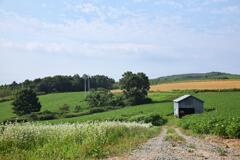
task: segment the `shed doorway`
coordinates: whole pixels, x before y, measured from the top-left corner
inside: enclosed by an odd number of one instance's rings
[[[193,108],[179,108],[179,116],[180,118],[186,115],[190,114],[194,114],[195,113],[195,109]]]

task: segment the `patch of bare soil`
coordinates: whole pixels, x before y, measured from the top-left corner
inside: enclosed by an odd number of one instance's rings
[[[227,147],[232,147],[236,148],[240,150],[240,139],[226,139],[221,137],[215,136],[210,136],[206,138],[206,140],[211,142],[223,144]]]

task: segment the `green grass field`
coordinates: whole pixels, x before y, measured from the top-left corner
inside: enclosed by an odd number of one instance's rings
[[[212,134],[226,137],[231,138],[240,138],[240,92],[217,92],[213,93],[209,92],[204,92],[206,93],[197,94],[198,97],[206,101],[205,106],[209,108],[215,109],[209,112],[205,112],[201,114],[197,114],[189,116],[184,117],[180,122],[181,127],[185,128],[186,129],[191,129],[193,132],[201,134]]]
[[[141,105],[132,107],[126,107],[122,109],[115,110],[107,112],[94,114],[91,115],[74,118],[59,119],[51,122],[73,122],[77,121],[96,120],[110,119],[114,117],[129,116],[152,113],[158,113],[162,115],[164,115],[168,114],[172,112],[171,105],[167,100],[170,100],[174,98],[172,97],[176,97],[176,93],[170,92],[165,92],[163,93],[150,93],[149,96],[153,99],[154,103],[150,104]],[[81,106],[83,112],[89,109],[87,104],[84,100],[85,96],[84,92],[70,92],[68,93],[57,93],[39,96],[40,101],[42,105],[42,107],[41,111],[47,110],[52,111],[57,111],[62,105],[66,104],[70,106],[71,111],[73,110],[74,106],[79,105]],[[14,116],[16,115],[12,113],[12,104],[11,106],[12,101],[7,101],[9,102],[4,102],[0,103],[0,121]]]
[[[210,112],[205,112],[202,116],[208,115],[215,116],[239,116],[240,114],[240,92],[204,92],[196,94],[197,97],[204,100],[205,102],[204,106],[210,108],[213,107],[217,110]]]
[[[78,117],[72,118],[59,119],[48,121],[51,123],[74,122],[82,122],[92,120],[107,120],[116,119],[122,117],[129,117],[153,113],[157,113],[161,115],[161,116],[165,116],[172,113],[173,107],[171,100],[178,96],[182,94],[178,92],[167,92],[163,93],[150,93],[149,97],[150,96],[156,103],[135,106],[131,107],[126,107],[121,109],[100,113]],[[214,107],[215,109],[214,111],[202,113],[198,116],[210,117],[221,116],[227,117],[238,116],[240,115],[240,92],[201,92],[193,95],[205,101],[205,108],[210,108]]]
[[[40,101],[42,106],[41,111],[47,110],[52,111],[56,111],[62,106],[65,104],[69,105],[70,106],[70,110],[73,110],[74,106],[79,105],[81,106],[82,110],[83,111],[87,109],[88,107],[85,101],[84,102],[85,96],[84,92],[69,92],[67,93],[54,93],[46,95],[39,96]],[[0,103],[0,121],[14,116],[16,115],[12,113],[12,104],[11,106],[12,101],[6,101],[8,102],[4,102]]]
[[[171,101],[178,96],[182,95],[185,93],[177,92],[157,92],[155,93],[149,93],[149,97],[153,99],[154,103],[135,106],[127,107],[120,109],[99,113],[77,117],[71,118],[58,119],[49,121],[50,123],[73,122],[80,122],[92,120],[108,120],[122,118],[127,117],[131,117],[139,115],[144,115],[154,113],[159,113],[162,117],[172,113],[172,109],[173,105]],[[205,101],[205,108],[210,108],[214,106],[215,110],[210,112],[206,112],[200,115],[206,117],[223,116],[225,117],[240,116],[240,92],[201,92],[194,95]],[[72,92],[70,93],[58,93],[39,96],[40,101],[42,105],[42,111],[44,110],[57,111],[59,107],[64,104],[68,104],[72,110],[75,105],[79,105],[82,107],[82,111],[88,110],[88,106],[84,100],[85,96],[83,92]],[[12,116],[14,116],[11,109],[11,101],[0,103],[0,120],[3,120]]]

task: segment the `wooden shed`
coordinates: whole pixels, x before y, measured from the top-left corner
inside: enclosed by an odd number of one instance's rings
[[[204,110],[204,101],[195,97],[191,95],[185,95],[178,98],[173,101],[174,103],[174,114],[176,117],[180,117],[180,118],[185,115],[189,114],[202,113]]]

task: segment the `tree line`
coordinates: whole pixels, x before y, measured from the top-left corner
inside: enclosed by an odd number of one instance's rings
[[[114,95],[107,89],[101,89],[96,90],[92,89],[90,93],[87,95],[86,100],[90,108],[90,112],[97,112],[104,111],[108,109],[123,107],[127,105],[128,106],[146,103],[150,103],[151,99],[147,97],[150,86],[148,77],[143,73],[139,73],[125,72],[119,82],[120,86],[123,91],[123,94]],[[12,102],[13,108],[14,113],[21,116],[24,115],[29,114],[33,112],[39,112],[41,108],[41,105],[38,98],[36,93],[32,89],[28,88],[22,90],[16,94],[14,101]],[[68,106],[63,106],[60,110],[68,110]],[[99,80],[101,80],[98,75]]]
[[[13,94],[14,91],[23,89],[24,88],[32,89],[36,92],[50,93],[55,92],[61,92],[80,91],[84,91],[85,89],[84,84],[85,86],[85,79],[89,79],[91,89],[103,88],[108,89],[112,89],[115,82],[114,79],[108,77],[103,75],[98,75],[90,76],[88,77],[87,75],[79,76],[78,74],[71,76],[65,76],[59,75],[51,77],[39,78],[32,80],[25,80],[25,81],[21,83],[16,83],[15,80],[12,84],[0,86],[0,97],[8,96],[9,94]]]

